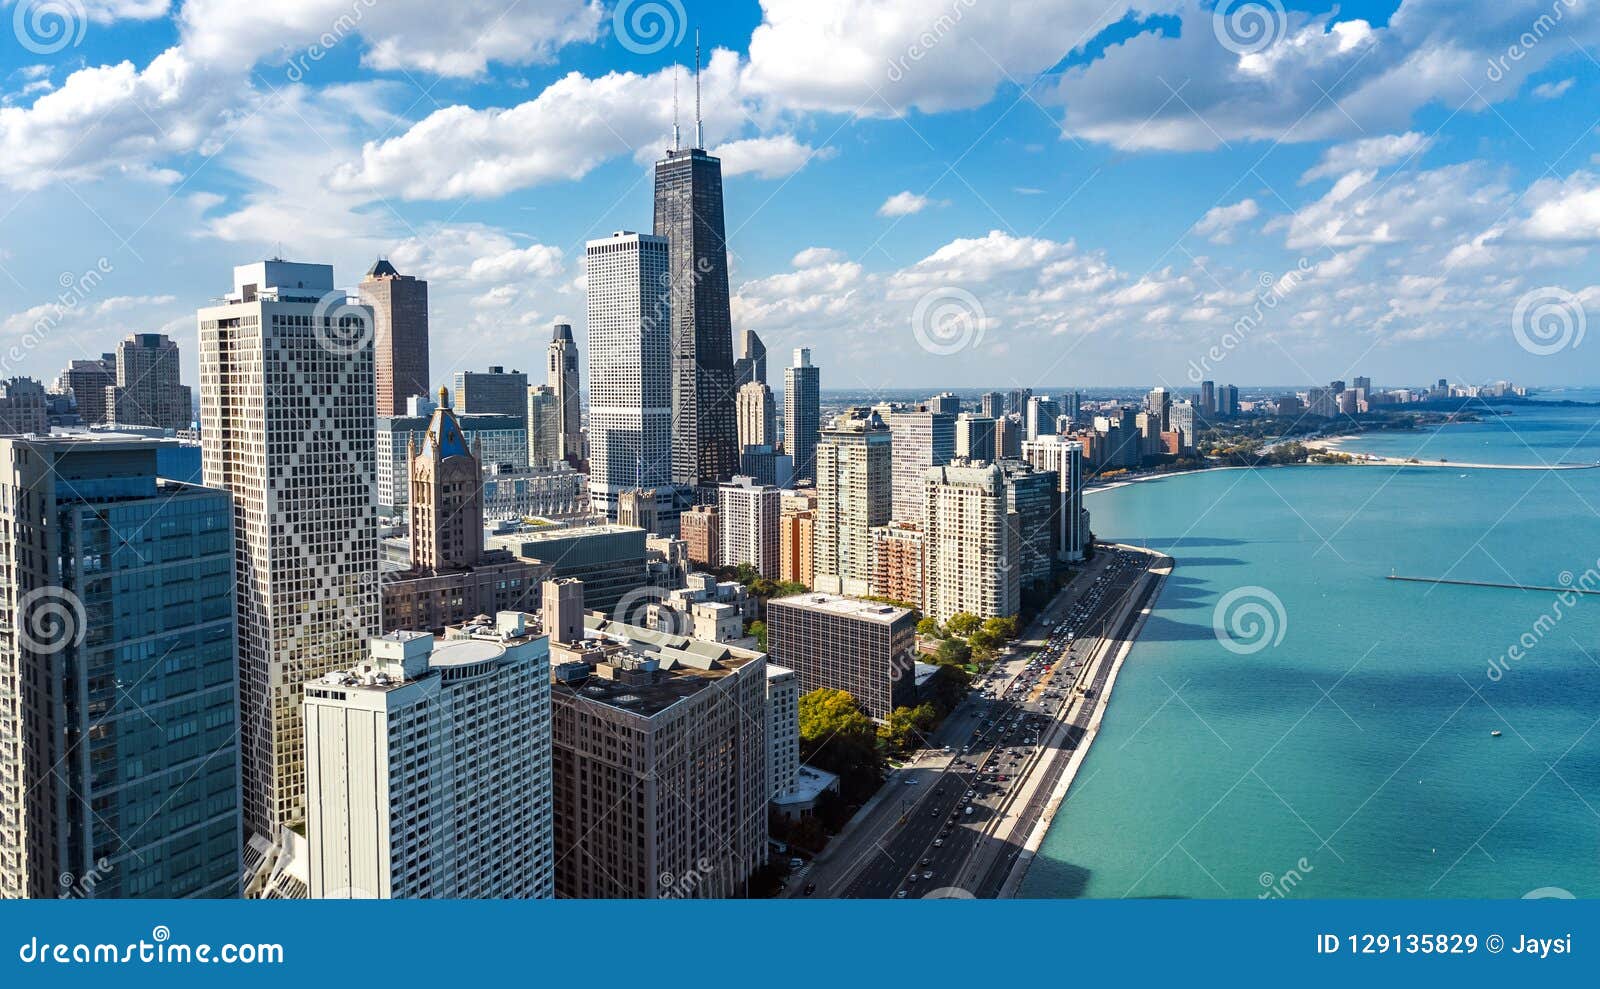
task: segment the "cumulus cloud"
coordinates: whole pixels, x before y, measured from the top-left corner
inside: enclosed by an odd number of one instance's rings
[[[1538,99],[1549,100],[1558,99],[1571,89],[1575,83],[1575,78],[1568,77],[1558,81],[1539,84],[1533,88],[1532,95]]]
[[[1325,151],[1317,165],[1305,172],[1301,177],[1302,184],[1322,178],[1336,178],[1354,170],[1377,169],[1413,159],[1427,150],[1433,144],[1433,138],[1413,131],[1400,134],[1366,138],[1334,146]]]
[[[927,197],[913,193],[907,190],[895,194],[887,198],[877,211],[879,216],[888,217],[901,217],[918,213],[922,211],[930,205],[931,201]]]
[[[1227,244],[1233,241],[1235,227],[1259,217],[1260,211],[1257,202],[1252,198],[1247,198],[1235,204],[1215,207],[1209,210],[1192,228],[1193,232],[1219,244]]]
[[[741,139],[724,143],[712,149],[710,153],[722,160],[723,174],[728,177],[744,174],[752,174],[762,178],[780,178],[793,174],[813,160],[827,160],[837,153],[833,147],[815,148],[800,142],[792,134],[781,134],[773,136]]]

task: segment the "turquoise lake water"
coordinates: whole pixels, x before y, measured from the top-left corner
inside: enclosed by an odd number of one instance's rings
[[[1023,896],[1156,897],[1517,897],[1548,887],[1600,897],[1600,595],[1559,607],[1555,594],[1387,581],[1389,573],[1551,585],[1600,577],[1600,470],[1556,472],[1313,466],[1196,474],[1092,494],[1096,536],[1153,546],[1176,557],[1177,567],[1117,681],[1107,719],[1023,887]],[[1522,409],[1506,420],[1406,435],[1410,450],[1354,443],[1348,448],[1410,456],[1423,442],[1434,457],[1507,463],[1600,459],[1600,409]],[[1249,634],[1218,641],[1215,612],[1230,593],[1242,623],[1268,631],[1258,652]],[[1518,662],[1503,659],[1523,636],[1531,644]]]

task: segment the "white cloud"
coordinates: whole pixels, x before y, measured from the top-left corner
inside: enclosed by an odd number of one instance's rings
[[[711,149],[710,153],[722,160],[723,174],[729,177],[744,174],[751,174],[768,179],[785,177],[799,170],[813,159],[824,160],[834,157],[837,149],[826,147],[818,149],[802,143],[789,133],[774,136],[742,139],[728,142]]]
[[[1532,91],[1532,95],[1538,99],[1549,100],[1558,99],[1571,89],[1575,83],[1575,78],[1568,77],[1556,82],[1547,82],[1535,86]]]
[[[1581,170],[1563,180],[1545,179],[1536,182],[1527,192],[1523,202],[1530,212],[1525,220],[1515,227],[1511,235],[1515,239],[1552,243],[1594,243],[1600,240],[1600,175]]]
[[[1305,172],[1301,177],[1302,185],[1320,178],[1336,178],[1352,171],[1381,168],[1412,159],[1426,151],[1434,143],[1431,137],[1414,131],[1399,134],[1365,138],[1331,147],[1324,152],[1317,165]]]
[[[1260,213],[1259,206],[1253,198],[1247,198],[1235,204],[1215,207],[1208,211],[1193,227],[1193,232],[1219,244],[1232,243],[1236,226],[1256,219]]]
[[[877,211],[879,216],[888,217],[901,217],[918,213],[928,207],[931,202],[927,197],[913,193],[907,190],[895,194],[887,198]]]

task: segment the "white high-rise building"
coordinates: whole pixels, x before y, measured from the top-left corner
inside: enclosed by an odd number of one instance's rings
[[[923,478],[928,468],[949,463],[956,453],[956,415],[884,403],[874,408],[891,431],[893,484],[892,506],[893,518],[900,522],[920,524],[924,508]]]
[[[562,461],[562,413],[559,395],[550,386],[529,386],[527,393],[527,418],[528,466],[536,468],[547,468]]]
[[[373,312],[334,288],[332,266],[273,260],[235,267],[233,290],[222,304],[198,310],[204,484],[231,492],[233,501],[240,696],[239,702],[242,803],[247,838],[246,870],[267,866],[282,827],[305,818],[305,778],[301,696],[305,680],[359,664],[380,624],[379,542],[377,537]]]
[[[549,898],[554,896],[550,643],[532,615],[501,611],[494,625],[471,625],[448,630],[443,641],[421,632],[391,632],[371,641],[371,659],[353,668],[330,673],[305,685],[309,891],[312,898]]]
[[[873,566],[871,529],[889,522],[892,510],[892,435],[877,413],[841,415],[822,435],[816,451],[818,505],[815,529],[815,589],[822,592],[860,596],[870,593]]]
[[[740,387],[736,397],[736,417],[740,449],[750,446],[775,446],[777,442],[775,399],[770,388],[765,382],[753,381]]]
[[[780,550],[779,527],[782,493],[776,486],[759,484],[747,476],[737,476],[718,487],[719,541],[721,564],[725,566],[749,565],[763,576],[776,579],[780,571]]]
[[[1082,561],[1088,536],[1086,520],[1088,513],[1083,509],[1082,488],[1083,447],[1081,443],[1058,436],[1045,436],[1023,444],[1023,458],[1038,470],[1056,472],[1057,479],[1060,544],[1056,552],[1061,560]]]
[[[793,787],[798,776],[800,761],[798,710],[800,691],[799,677],[796,672],[768,661],[766,672],[767,767],[769,778],[769,799],[775,798]]]
[[[926,514],[924,526],[926,614],[943,623],[961,611],[983,618],[1016,615],[1020,608],[1021,544],[1018,514],[1009,511],[1005,478],[999,465],[978,466],[953,465],[930,469],[925,473]]]
[[[620,231],[607,238],[590,241],[586,245],[589,351],[589,411],[590,493],[595,510],[616,521],[618,496],[623,492],[668,487],[672,481],[671,335],[668,242],[664,237]]]

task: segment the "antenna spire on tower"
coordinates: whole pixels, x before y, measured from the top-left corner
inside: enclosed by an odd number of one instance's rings
[[[695,99],[696,133],[695,148],[704,149],[703,128],[701,112],[700,75],[700,48],[699,31],[697,27],[695,45]]]
[[[673,74],[673,150],[681,150],[681,139],[679,125],[679,97],[678,90],[680,65],[674,61]]]

